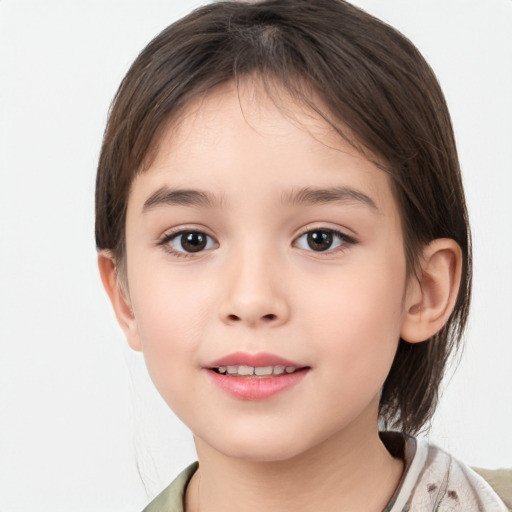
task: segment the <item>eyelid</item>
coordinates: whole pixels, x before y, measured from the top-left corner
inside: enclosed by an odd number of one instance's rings
[[[327,222],[314,222],[306,225],[300,229],[298,234],[293,238],[296,239],[305,234],[312,231],[328,231],[339,234],[355,243],[358,241],[356,236],[353,231],[346,227],[342,227],[338,225],[333,225]]]
[[[357,244],[358,240],[353,236],[346,233],[345,231],[338,227],[334,227],[323,225],[314,224],[305,226],[293,240],[293,245],[295,245],[300,238],[309,233],[316,231],[322,231],[329,232],[342,239],[342,243],[333,249],[327,249],[324,251],[315,251],[311,249],[298,248],[300,249],[320,256],[323,255],[327,256],[339,252],[347,250],[351,246]]]
[[[156,245],[162,247],[165,251],[174,256],[186,258],[191,258],[201,256],[204,252],[208,252],[213,248],[204,249],[197,252],[189,252],[177,250],[168,243],[183,234],[193,232],[200,233],[213,240],[217,248],[220,245],[213,235],[208,233],[209,230],[203,226],[191,225],[184,225],[166,230],[159,238],[156,243]]]

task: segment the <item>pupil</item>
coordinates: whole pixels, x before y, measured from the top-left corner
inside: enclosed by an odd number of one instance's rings
[[[181,241],[182,247],[188,252],[196,252],[200,251],[204,249],[207,243],[206,236],[199,232],[190,232],[181,236]]]
[[[332,244],[332,233],[325,231],[313,231],[308,234],[307,241],[310,248],[316,251],[324,251],[330,248]]]

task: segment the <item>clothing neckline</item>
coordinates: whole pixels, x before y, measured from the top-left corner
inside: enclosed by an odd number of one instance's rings
[[[410,470],[416,455],[417,449],[417,442],[415,438],[399,432],[387,431],[379,432],[380,439],[388,451],[393,457],[402,461],[404,465],[403,472],[396,489],[382,512],[394,512],[402,509],[403,505],[401,501],[406,500],[408,496],[401,497],[401,490],[403,489],[405,481],[415,477]],[[184,504],[184,499],[188,485],[200,464],[196,461],[185,469],[171,485],[177,483],[181,490],[179,494],[181,509],[176,509],[176,512],[186,512]]]

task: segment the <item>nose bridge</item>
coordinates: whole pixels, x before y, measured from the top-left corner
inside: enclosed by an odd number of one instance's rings
[[[252,326],[261,325],[279,325],[287,321],[289,314],[289,306],[282,274],[282,266],[279,262],[277,251],[273,251],[269,243],[258,242],[254,238],[247,236],[245,241],[235,248],[226,262],[228,269],[225,290],[220,308],[221,319],[226,323],[241,323]]]

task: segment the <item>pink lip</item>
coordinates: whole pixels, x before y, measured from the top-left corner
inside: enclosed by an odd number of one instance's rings
[[[229,355],[204,365],[207,368],[217,368],[221,366],[239,366],[241,365],[257,367],[273,366],[280,366],[301,368],[306,366],[280,357],[269,353],[264,353],[264,352],[253,354],[242,352],[236,352]]]
[[[243,400],[264,400],[291,388],[300,382],[311,368],[268,353],[249,354],[241,352],[237,352],[209,363],[204,368],[215,385],[228,394],[235,398]],[[212,370],[221,366],[251,366],[255,367],[276,366],[292,367],[297,368],[293,373],[261,377],[255,376],[230,376],[218,373]]]

